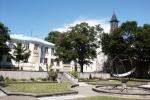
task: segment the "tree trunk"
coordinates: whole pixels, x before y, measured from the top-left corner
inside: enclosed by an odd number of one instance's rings
[[[20,66],[19,65],[19,61],[18,63],[18,69],[21,70]]]
[[[80,64],[80,68],[81,66],[80,71],[82,74],[83,72],[83,64]]]
[[[77,73],[77,62],[75,62],[75,70]]]

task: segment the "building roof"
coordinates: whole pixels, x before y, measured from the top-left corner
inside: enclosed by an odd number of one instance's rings
[[[114,12],[111,18],[110,22],[119,22],[115,14]]]
[[[42,39],[40,39],[36,37],[24,36],[26,35],[20,34],[10,34],[10,38],[13,40],[17,40],[27,42],[32,42],[44,45],[54,47],[55,45],[55,44],[48,42]]]

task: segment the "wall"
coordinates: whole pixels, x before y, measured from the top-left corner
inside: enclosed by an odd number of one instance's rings
[[[46,70],[45,72],[41,71],[42,72],[36,71],[0,71],[0,75],[1,75],[5,78],[7,77],[11,78],[20,79],[24,79],[37,78],[41,77],[42,78],[46,78],[48,74],[47,74]],[[110,78],[110,74],[108,73],[93,72],[91,73],[85,72],[87,73],[78,73],[80,74],[80,78],[89,78],[90,74],[91,74],[92,77],[103,78],[101,79],[106,79]]]
[[[47,76],[47,72],[31,71],[0,71],[0,76],[1,74],[4,78],[8,77],[11,78],[20,79],[24,79],[37,78],[41,77],[42,78],[46,78]]]
[[[103,79],[107,79],[110,78],[110,74],[108,73],[94,72],[89,73],[91,72],[86,72],[84,73],[79,73],[80,78],[89,78],[89,77],[91,73],[92,79],[94,77]]]

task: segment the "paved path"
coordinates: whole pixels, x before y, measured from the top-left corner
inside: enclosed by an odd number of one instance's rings
[[[26,96],[0,96],[0,100],[39,100],[37,98]]]
[[[1,91],[0,92],[0,96],[6,96],[6,94]],[[0,100],[1,100],[1,99],[0,98]]]
[[[73,100],[79,98],[83,98],[87,96],[79,95],[68,95],[66,96],[57,96],[51,97],[47,97],[37,98],[40,100]]]
[[[37,98],[26,96],[8,96],[4,93],[1,91],[0,92],[0,100],[39,100]]]

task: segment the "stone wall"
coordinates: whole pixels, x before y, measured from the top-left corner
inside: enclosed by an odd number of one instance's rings
[[[36,78],[40,78],[38,77],[42,78],[46,78],[48,74],[46,73],[48,72],[42,72],[44,71],[38,72],[40,71],[0,71],[0,76],[1,74],[4,78],[8,77],[10,78],[21,79],[25,79]]]
[[[110,78],[110,74],[109,73],[95,72],[86,72],[82,73],[79,73],[80,78],[89,78],[90,76],[91,73],[92,78],[97,78],[106,79]]]
[[[0,71],[0,76],[1,74],[4,78],[9,77],[9,78],[22,79],[26,79],[37,78],[41,77],[39,78],[46,78],[48,75],[46,71]],[[106,79],[110,78],[110,74],[108,73],[93,72],[89,73],[91,72],[86,72],[82,73],[79,73],[81,79],[82,78],[89,78],[89,77],[91,73],[92,78],[95,78],[93,77],[97,78]]]

